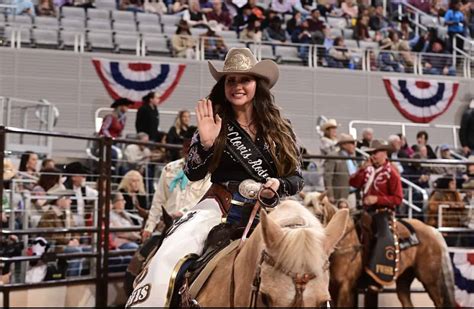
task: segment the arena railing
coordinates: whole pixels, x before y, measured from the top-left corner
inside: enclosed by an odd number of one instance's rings
[[[438,230],[441,232],[473,232],[474,228],[472,227],[451,227],[443,226],[443,221],[444,223],[443,217],[448,217],[451,215],[445,215],[445,210],[453,208],[450,206],[452,205],[440,204],[438,208]],[[474,206],[470,206],[464,205],[463,209],[467,210],[469,213],[466,219],[470,221],[474,220],[473,214],[474,208]]]

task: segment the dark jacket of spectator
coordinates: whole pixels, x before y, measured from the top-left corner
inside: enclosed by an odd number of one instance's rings
[[[224,26],[227,30],[228,29],[230,28],[232,23],[232,19],[230,15],[227,11],[222,10],[222,8],[221,8],[219,13],[214,10],[206,14],[207,19],[208,21],[212,20],[216,20],[219,24]]]
[[[146,195],[138,193],[138,192],[134,195],[129,194],[129,193],[124,190],[120,190],[126,203],[124,208],[128,211],[138,211],[138,214],[142,217],[146,218],[149,209]]]
[[[463,114],[461,121],[459,134],[460,142],[463,147],[468,147],[471,152],[474,152],[474,103],[471,103],[471,106],[466,109]],[[470,153],[465,153],[468,154]]]
[[[359,17],[356,25],[354,28],[353,35],[353,39],[358,40],[365,40],[370,38],[369,29],[367,24],[363,21],[364,17]]]
[[[269,27],[264,30],[263,32],[264,40],[273,40],[277,41],[284,42],[287,40],[285,31],[282,28],[282,22],[280,18],[278,17],[274,17],[270,23]]]
[[[137,113],[135,125],[137,133],[142,132],[147,133],[151,141],[159,142],[158,135],[159,117],[159,113],[158,108],[150,104],[144,104],[138,109]]]

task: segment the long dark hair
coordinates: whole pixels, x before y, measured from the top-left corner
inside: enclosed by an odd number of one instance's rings
[[[258,133],[262,135],[269,146],[270,152],[277,168],[278,177],[282,177],[287,176],[295,171],[300,164],[299,160],[297,147],[295,142],[296,138],[288,120],[281,118],[280,111],[274,102],[274,98],[269,89],[267,82],[261,78],[256,78],[256,90],[253,102],[254,112],[253,121],[256,127]],[[209,169],[212,173],[219,165],[226,142],[227,131],[227,124],[231,120],[236,118],[230,102],[228,102],[225,96],[225,75],[216,84],[211,91],[209,98],[212,102],[213,106],[214,114],[218,114],[222,119],[222,128],[214,144],[215,150]]]
[[[36,153],[32,151],[26,151],[22,154],[19,167],[19,171],[27,171],[27,164],[29,160],[31,155]]]

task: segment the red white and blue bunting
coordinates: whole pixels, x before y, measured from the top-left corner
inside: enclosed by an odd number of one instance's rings
[[[418,123],[428,123],[444,113],[453,102],[458,90],[459,82],[445,80],[441,81],[431,80],[422,80],[407,78],[388,77],[383,79],[386,90],[392,102],[402,115],[410,121]]]
[[[109,94],[114,100],[123,97],[135,102],[135,107],[141,105],[142,97],[151,91],[155,91],[161,93],[161,104],[172,94],[179,82],[187,66],[183,64],[168,64],[149,62],[138,62],[122,61],[103,59],[92,59],[93,63],[97,73]]]
[[[450,254],[452,262],[454,272],[455,284],[455,299],[458,306],[462,308],[470,308],[474,307],[474,249],[458,249],[450,248]]]

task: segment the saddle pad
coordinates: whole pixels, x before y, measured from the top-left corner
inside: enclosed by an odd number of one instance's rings
[[[192,283],[189,290],[190,294],[192,298],[196,298],[199,293],[201,289],[216,267],[221,259],[234,251],[238,248],[240,240],[235,240],[229,244],[229,245],[219,252],[216,256],[211,259],[198,276]]]
[[[399,250],[395,242],[396,237],[394,235],[390,226],[392,223],[391,217],[386,211],[373,215],[373,219],[375,224],[376,230],[375,244],[373,248],[368,267],[366,267],[366,271],[370,277],[371,277],[378,283],[382,285],[389,285],[396,279],[398,262],[398,256],[397,251]]]

